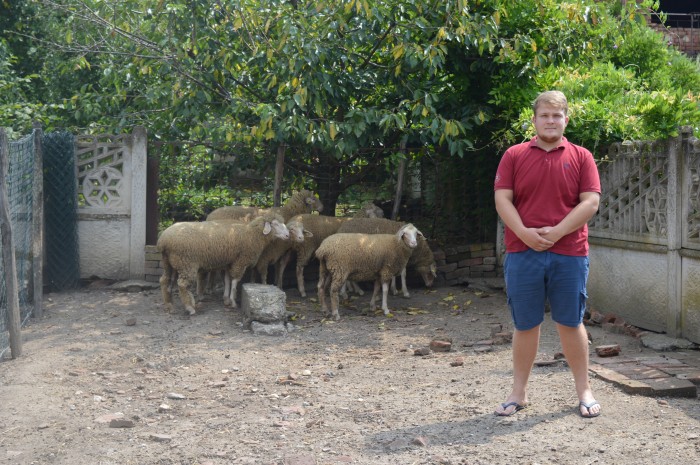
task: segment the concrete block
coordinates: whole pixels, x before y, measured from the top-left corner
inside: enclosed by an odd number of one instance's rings
[[[247,283],[242,285],[241,306],[245,321],[246,326],[250,326],[251,322],[255,321],[261,323],[284,323],[287,317],[286,304],[286,296],[285,292],[273,285]]]

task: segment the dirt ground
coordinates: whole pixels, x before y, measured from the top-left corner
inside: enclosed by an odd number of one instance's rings
[[[468,286],[412,290],[412,298],[389,297],[394,317],[361,314],[369,302],[369,294],[342,305],[340,322],[322,320],[314,293],[302,300],[294,289],[287,292],[287,309],[296,313],[295,330],[285,337],[256,335],[243,328],[240,311],[226,311],[215,297],[202,302],[199,315],[186,317],[178,300],[178,314],[164,314],[159,291],[121,292],[97,286],[77,291],[44,295],[45,316],[25,328],[22,357],[0,362],[0,464],[259,464],[263,465],[400,464],[622,464],[697,463],[700,458],[700,403],[697,399],[655,398],[630,395],[599,379],[591,382],[603,409],[600,417],[586,420],[578,416],[572,378],[564,362],[533,368],[528,408],[508,418],[491,413],[509,392],[511,372],[510,344],[476,344],[490,338],[495,324],[512,329],[503,290],[474,282]],[[620,343],[625,354],[649,352],[636,339],[590,327],[594,345]],[[549,318],[544,326],[538,360],[552,360],[561,347]],[[452,339],[452,351],[415,355],[436,339]]]

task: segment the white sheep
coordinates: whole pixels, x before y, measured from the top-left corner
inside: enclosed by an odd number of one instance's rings
[[[384,211],[380,207],[376,205],[371,201],[367,201],[361,205],[361,208],[350,217],[357,218],[384,218]]]
[[[301,244],[313,236],[313,233],[305,228],[303,222],[298,215],[287,222],[286,225],[289,231],[290,237],[290,241],[274,241],[265,247],[255,266],[255,270],[260,277],[262,284],[267,284],[268,267],[273,264],[277,265],[277,270],[276,283],[281,289],[282,279],[281,275],[283,271],[279,263],[280,258],[286,254],[294,244]]]
[[[404,269],[413,251],[417,246],[422,233],[411,224],[407,224],[394,234],[337,233],[325,239],[316,251],[315,255],[319,260],[319,272],[318,295],[322,310],[327,316],[328,310],[325,291],[330,288],[331,308],[331,315],[334,320],[339,320],[339,290],[347,280],[360,281],[374,281],[374,290],[370,303],[370,311],[374,311],[376,299],[380,286],[382,290],[382,309],[387,316],[390,312],[387,301],[389,284],[393,277]]]
[[[308,214],[299,214],[291,219],[303,222],[305,231],[309,232],[313,235],[302,242],[292,242],[290,250],[279,259],[277,282],[278,287],[282,288],[284,271],[292,256],[296,253],[296,269],[297,287],[301,296],[306,297],[304,274],[304,270],[314,255],[315,251],[324,239],[331,235],[336,233],[342,224],[351,217],[336,217]],[[373,218],[383,215],[383,211],[371,202],[365,202],[357,212],[350,218]]]
[[[314,193],[308,190],[303,190],[299,191],[295,191],[287,200],[283,206],[279,207],[263,208],[239,206],[226,206],[215,209],[206,217],[207,221],[211,220],[228,219],[240,219],[247,221],[266,212],[272,212],[280,214],[283,218],[285,222],[297,214],[308,213],[315,211],[321,212],[323,208],[322,203]]]
[[[297,286],[301,296],[306,297],[304,276],[303,272],[305,267],[312,258],[314,253],[321,243],[328,237],[337,232],[342,223],[349,218],[337,217],[309,214],[301,214],[293,217],[292,220],[299,221],[304,224],[304,229],[313,235],[302,242],[293,242],[290,249],[280,260],[279,265],[277,286],[281,288],[284,270],[294,254],[296,254],[296,268]]]
[[[170,282],[173,272],[177,272],[178,289],[181,301],[190,314],[196,314],[194,298],[189,288],[191,283],[196,282],[199,270],[208,271],[225,268],[227,276],[224,287],[224,305],[235,308],[236,286],[248,267],[255,265],[265,246],[275,240],[289,240],[289,232],[281,216],[273,213],[267,213],[247,223],[219,222],[215,221],[175,223],[164,231],[158,239],[157,246],[162,255],[163,274],[160,279],[161,290],[167,311],[172,313],[172,298],[170,292]]]
[[[337,232],[342,233],[392,234],[396,232],[407,223],[381,218],[354,218],[341,225]],[[431,250],[425,237],[421,236],[418,245],[408,261],[407,267],[414,269],[420,274],[424,281],[426,287],[431,287],[436,276],[436,264],[432,250]],[[406,282],[406,268],[400,274],[401,278],[402,292],[404,297],[409,298],[410,296]],[[393,295],[397,295],[395,280],[392,280],[391,287]],[[345,295],[345,289],[343,289],[340,294]],[[358,291],[359,287],[354,290]]]

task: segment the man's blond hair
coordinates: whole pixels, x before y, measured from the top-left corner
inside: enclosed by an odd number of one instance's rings
[[[564,115],[568,115],[568,104],[567,99],[563,92],[554,90],[550,91],[545,91],[539,94],[533,103],[533,113],[536,114],[538,106],[541,104],[549,105],[564,111]]]

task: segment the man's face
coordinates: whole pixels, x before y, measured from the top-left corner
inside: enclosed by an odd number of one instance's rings
[[[562,137],[569,120],[568,116],[565,115],[564,110],[547,104],[540,104],[537,109],[532,119],[538,138],[544,142],[551,143],[558,142]]]

